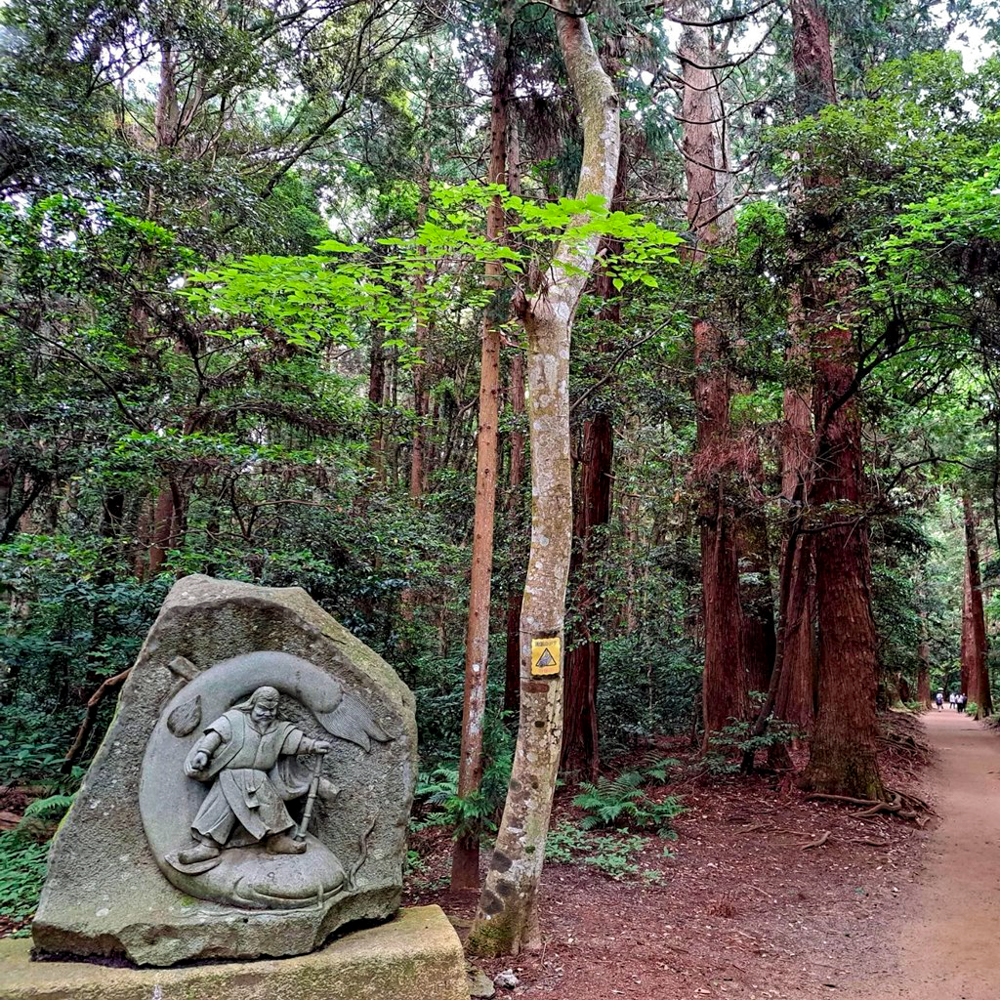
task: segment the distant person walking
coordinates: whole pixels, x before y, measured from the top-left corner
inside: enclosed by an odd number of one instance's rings
[[[957,711],[964,714],[966,710],[967,700],[968,702],[967,696],[963,691],[959,696],[956,702]]]
[[[936,696],[936,702],[938,711],[943,711],[943,703],[944,699],[943,692],[939,691]]]
[[[952,709],[956,709],[957,701],[957,697],[956,693],[952,692],[949,696],[949,704]]]

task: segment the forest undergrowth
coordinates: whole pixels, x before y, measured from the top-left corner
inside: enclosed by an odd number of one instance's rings
[[[573,803],[579,788],[565,783],[557,792],[541,903],[543,951],[479,963],[491,977],[510,967],[528,995],[595,998],[668,996],[683,1000],[712,996],[776,998],[827,990],[864,971],[884,943],[881,931],[904,886],[914,879],[934,812],[925,813],[919,823],[883,814],[860,818],[860,807],[811,799],[796,787],[795,774],[807,764],[805,747],[789,750],[796,772],[765,772],[748,777],[711,774],[687,738],[676,736],[612,761],[609,774],[639,771],[652,756],[677,760],[666,782],[650,789],[651,799],[677,798],[684,810],[671,820],[672,836],[613,830],[611,837],[632,849],[625,864],[615,864],[613,846],[599,841],[569,863],[563,853],[568,830],[579,832],[587,814]],[[406,904],[439,903],[463,935],[471,925],[476,896],[448,891],[451,841],[445,828],[427,827],[410,838],[415,864],[407,881]],[[933,758],[924,743],[918,716],[893,710],[882,716],[879,761],[887,786],[933,805],[926,788],[925,769]]]

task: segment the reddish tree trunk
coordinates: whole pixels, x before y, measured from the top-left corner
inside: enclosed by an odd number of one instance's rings
[[[771,560],[766,518],[762,512],[752,512],[740,520],[738,536],[739,565],[741,574],[740,601],[744,616],[745,647],[748,682],[751,691],[767,692],[775,659],[776,645],[774,607],[770,576]]]
[[[486,699],[497,466],[499,399],[500,324],[503,318],[495,314],[496,300],[486,311],[483,322],[477,444],[477,464],[468,625],[467,631],[461,753],[459,764],[458,796],[466,797],[478,789],[483,772],[482,749]],[[499,27],[496,34],[490,128],[491,150],[488,183],[502,183],[506,176],[506,139],[511,81],[509,54],[509,32]],[[477,835],[458,837],[453,851],[451,885],[452,890],[479,890],[479,844]],[[504,212],[500,198],[494,198],[487,215],[487,238],[500,243],[504,232]],[[486,266],[487,285],[499,290],[504,272],[501,263],[488,262]]]
[[[599,553],[599,542],[594,530],[607,524],[610,516],[613,454],[613,432],[610,416],[599,412],[585,422],[580,478],[579,503],[573,533],[578,543],[574,551],[570,578],[578,578],[573,601],[582,626],[584,640],[567,652],[564,697],[564,723],[561,768],[566,771],[596,777],[599,765],[597,691],[600,645],[590,637],[588,623],[594,605],[599,599],[599,589],[593,581],[594,563]]]
[[[800,534],[785,592],[778,597],[787,611],[782,665],[775,705],[775,716],[807,730],[811,729],[816,713],[817,675],[814,635],[815,627],[814,556],[812,536]],[[795,386],[785,389],[783,402],[784,416],[781,445],[782,471],[782,497],[789,511],[782,540],[782,561],[785,557],[789,531],[797,508],[808,494],[813,442],[812,413],[809,394]],[[788,360],[794,365],[806,365],[808,358],[800,296],[793,290],[789,324],[794,342],[788,353]]]
[[[834,186],[831,178],[807,170],[802,183],[810,196],[806,239],[812,241],[798,263],[802,271],[797,308],[811,329],[814,363],[815,451],[808,497],[812,506],[827,508],[814,542],[816,610],[819,640],[818,673],[818,706],[809,764],[802,783],[818,791],[876,799],[883,794],[876,753],[878,672],[875,629],[871,606],[868,525],[858,513],[864,502],[860,422],[854,401],[856,365],[847,290],[832,283],[822,272],[836,262],[836,248],[821,245],[830,238],[822,189]],[[828,22],[815,0],[792,0],[793,62],[798,116],[807,117],[836,100]]]
[[[861,427],[854,399],[854,381],[857,364],[849,321],[848,293],[805,271],[802,282],[804,311],[812,329],[816,355],[814,395],[816,442],[809,496],[810,507],[823,511],[818,533],[814,535],[815,591],[818,637],[818,705],[809,764],[802,783],[807,787],[822,792],[878,799],[883,792],[877,764],[877,721],[878,669],[876,635],[871,605],[869,532],[861,511],[864,503]]]
[[[510,434],[509,488],[507,505],[510,542],[511,575],[507,603],[504,702],[504,711],[516,712],[519,704],[520,669],[520,621],[522,590],[513,576],[519,550],[518,540],[522,519],[522,498],[521,493],[525,467],[525,437],[519,422],[523,416],[525,407],[524,382],[524,361],[519,350],[512,359],[510,377],[510,401],[516,424]]]
[[[870,562],[867,525],[857,513],[863,502],[860,424],[853,399],[856,364],[851,330],[842,313],[849,313],[846,290],[835,285],[821,272],[836,262],[836,247],[823,247],[830,228],[824,217],[823,189],[835,182],[815,171],[805,171],[800,199],[810,196],[804,248],[795,262],[802,272],[791,314],[792,325],[807,324],[814,357],[815,442],[808,482],[801,483],[801,491],[811,506],[828,508],[813,542],[818,649],[818,706],[809,765],[802,782],[817,791],[875,798],[883,794],[876,757],[877,658],[870,590]],[[793,0],[793,58],[798,116],[809,116],[836,100],[828,22],[815,0]],[[795,590],[804,597],[807,589],[799,580]]]
[[[977,718],[992,714],[992,704],[987,656],[987,644],[978,540],[976,529],[976,520],[970,496],[967,491],[963,496],[964,521],[966,546],[962,644],[962,678],[963,690],[977,707]]]
[[[820,531],[815,537],[816,590],[819,636],[819,705],[808,768],[803,782],[816,791],[876,799],[883,794],[875,749],[878,733],[876,710],[878,679],[875,625],[871,608],[868,526],[861,517],[844,513],[861,509],[863,498],[860,421],[850,394],[856,368],[850,329],[833,323],[821,333],[822,355],[816,366],[816,403],[817,451],[811,501],[817,507],[829,506]]]
[[[743,616],[740,605],[739,580],[735,527],[720,495],[722,487],[716,486],[715,498],[709,500],[707,494],[701,510],[701,550],[705,632],[705,664],[702,689],[704,727],[706,740],[734,720],[746,718],[749,711]]]
[[[170,549],[176,547],[181,525],[181,496],[177,484],[169,479],[161,489],[154,508],[153,521],[148,552],[148,572],[151,577],[159,572]]]
[[[730,416],[731,386],[725,363],[725,334],[713,318],[705,314],[694,319],[693,332],[696,372],[694,389],[697,429],[696,478],[702,487],[699,511],[705,647],[702,706],[706,742],[733,719],[744,719],[749,713],[743,617],[740,601],[736,529],[732,501],[731,470],[734,452]],[[683,148],[687,186],[687,222],[697,241],[689,256],[696,261],[707,250],[731,237],[733,231],[732,186],[725,140],[724,110],[715,72],[710,67],[715,58],[708,29],[692,25],[685,27],[679,48],[684,80],[683,113]],[[705,13],[702,5],[692,3],[683,8],[693,22]]]
[[[565,659],[563,741],[560,765],[562,770],[596,779],[599,767],[599,745],[597,695],[601,644],[591,636],[592,611],[599,602],[601,587],[594,574],[601,550],[601,530],[610,520],[612,495],[614,432],[610,415],[602,409],[584,419],[577,506],[573,529],[575,542],[569,577],[575,585],[573,601],[578,620],[572,642]],[[599,316],[608,329],[618,330],[621,318],[612,276],[605,267],[597,279],[597,293],[605,301]],[[621,211],[626,179],[626,162],[623,156],[619,162],[611,209]],[[605,262],[622,253],[621,241],[605,240],[603,249]],[[605,333],[597,348],[601,354],[613,349],[613,340]],[[607,68],[610,73],[616,73],[616,64],[611,61]]]
[[[794,556],[785,601],[787,620],[783,664],[775,706],[775,717],[802,727],[804,731],[810,730],[815,719],[818,681],[814,632],[815,603],[813,545],[811,536],[800,537]]]

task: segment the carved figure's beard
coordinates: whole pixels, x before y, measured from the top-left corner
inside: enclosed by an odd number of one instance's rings
[[[275,726],[276,719],[274,714],[262,717],[256,712],[251,712],[250,717],[251,723],[258,733],[265,734],[271,730]]]

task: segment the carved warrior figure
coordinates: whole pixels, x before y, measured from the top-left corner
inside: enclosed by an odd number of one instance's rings
[[[184,769],[188,776],[202,782],[215,781],[190,826],[196,843],[177,855],[181,865],[195,865],[218,857],[222,848],[263,842],[268,854],[299,854],[306,851],[305,836],[293,837],[289,833],[295,825],[285,803],[310,791],[310,778],[303,780],[291,765],[297,755],[325,755],[331,748],[330,742],[309,737],[291,722],[276,718],[280,693],[271,686],[258,687],[247,701],[234,706],[209,725],[187,756]]]

